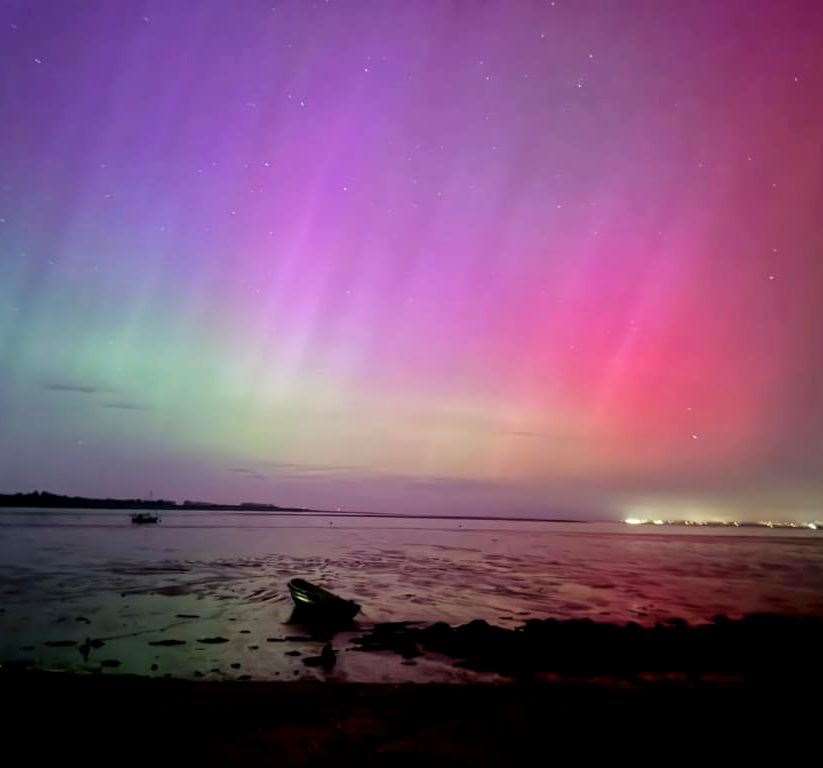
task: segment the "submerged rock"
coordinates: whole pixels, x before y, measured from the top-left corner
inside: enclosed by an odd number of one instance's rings
[[[181,646],[186,644],[186,640],[172,639],[166,639],[162,640],[156,641],[151,641],[147,644],[151,645],[149,646],[164,647]]]
[[[102,648],[105,644],[103,640],[86,638],[84,642],[78,648],[78,650],[83,657],[84,661],[87,661],[90,654],[91,650]]]
[[[326,643],[323,648],[319,656],[309,657],[302,659],[303,664],[310,667],[321,667],[327,672],[331,671],[334,667],[337,661],[336,654],[330,643]]]
[[[208,644],[220,644],[230,642],[227,638],[220,636],[216,636],[214,637],[209,637],[197,639],[197,643]]]

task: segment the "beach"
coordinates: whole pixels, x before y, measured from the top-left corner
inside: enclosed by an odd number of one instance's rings
[[[30,673],[1,676],[4,694],[16,703],[4,719],[4,746],[11,755],[18,749],[29,758],[111,765],[113,759],[126,764],[161,765],[178,760],[188,765],[217,766],[250,764],[280,766],[346,765],[509,765],[596,759],[658,762],[675,753],[681,758],[738,760],[755,752],[762,758],[778,753],[783,760],[800,759],[817,719],[807,704],[821,682],[795,680],[793,686],[763,687],[662,685],[629,689],[606,682],[532,686],[495,685],[272,683],[239,682],[207,683],[114,676]]]

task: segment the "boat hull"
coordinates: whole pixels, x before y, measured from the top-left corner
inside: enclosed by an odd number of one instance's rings
[[[353,601],[343,599],[323,588],[310,583],[302,579],[292,579],[288,584],[289,591],[294,602],[296,617],[303,620],[333,622],[351,621],[361,610],[360,605]]]
[[[160,520],[159,516],[142,513],[131,515],[131,523],[137,525],[158,524]]]

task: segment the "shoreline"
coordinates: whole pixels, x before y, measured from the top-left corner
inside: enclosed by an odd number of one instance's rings
[[[623,525],[630,528],[687,529],[755,529],[777,531],[818,531],[823,529],[823,523],[819,521],[717,521],[672,520],[658,521],[631,519],[590,519],[559,517],[487,515],[380,512],[349,510],[328,510],[248,502],[236,504],[163,500],[125,499],[102,499],[87,497],[71,497],[38,492],[29,494],[0,494],[0,514],[45,514],[52,510],[72,510],[86,512],[152,511],[157,512],[210,512],[241,515],[245,517],[270,516],[348,519],[352,518],[394,520],[493,522],[590,525],[595,524]]]
[[[683,749],[696,748],[721,722],[724,730],[749,727],[779,700],[781,717],[787,716],[804,697],[785,694],[820,691],[808,682],[795,679],[779,686],[654,684],[628,688],[607,684],[377,684],[301,682],[202,682],[122,676],[29,672],[0,675],[7,699],[16,703],[6,719],[7,746],[23,746],[28,754],[54,749],[61,758],[81,758],[84,764],[109,764],[125,752],[130,760],[163,764],[174,755],[200,766],[243,764],[299,766],[320,765],[410,765],[423,758],[437,765],[509,765],[553,752],[557,746],[572,747],[579,755],[601,747],[611,755],[635,746],[638,734],[645,749],[659,739],[667,754],[675,737],[680,750],[684,726],[691,735]],[[713,753],[722,746],[713,742]],[[731,751],[739,755],[739,743]]]

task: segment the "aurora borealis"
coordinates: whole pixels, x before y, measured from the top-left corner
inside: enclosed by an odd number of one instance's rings
[[[820,518],[823,501],[823,5],[819,2],[274,2],[3,2],[0,6],[2,69],[0,148],[0,491],[41,489],[82,494],[260,501],[352,509],[592,515]]]

